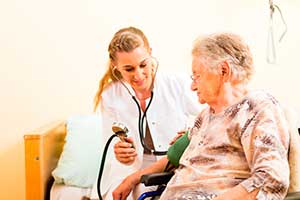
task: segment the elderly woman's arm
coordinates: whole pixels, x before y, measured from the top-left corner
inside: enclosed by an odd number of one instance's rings
[[[148,167],[144,169],[139,170],[132,174],[126,177],[122,182],[113,192],[113,199],[116,200],[126,200],[127,197],[136,185],[139,184],[142,175],[147,174],[162,172],[163,172],[168,162],[168,161],[167,157],[164,157],[159,160]]]
[[[252,176],[245,180],[241,184],[219,196],[216,200],[225,199],[234,199],[235,196],[238,199],[256,199],[260,200],[271,199],[284,199],[288,189],[289,183],[289,175],[288,154],[289,138],[288,127],[283,112],[280,108],[279,105],[273,102],[265,105],[260,111],[256,112],[252,119],[248,123],[247,128],[242,135],[241,140]],[[240,196],[243,198],[238,198]]]
[[[252,190],[254,191],[248,192],[243,186],[239,185],[238,185],[233,188],[213,199],[214,200],[242,200],[240,199],[247,200],[256,200],[256,197],[259,190],[258,189]]]

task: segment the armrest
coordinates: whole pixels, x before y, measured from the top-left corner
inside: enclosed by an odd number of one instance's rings
[[[57,121],[30,132],[24,135],[25,151],[25,171],[26,193],[26,200],[42,200],[47,199],[53,179],[51,175],[52,170],[56,167],[58,161],[63,148],[65,135],[66,135],[66,129],[64,121]]]
[[[140,182],[142,183],[146,186],[158,185],[167,184],[168,182],[174,174],[174,172],[163,172],[161,173],[156,173],[143,175]]]

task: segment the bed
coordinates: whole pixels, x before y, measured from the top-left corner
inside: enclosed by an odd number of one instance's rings
[[[25,174],[26,200],[42,200],[49,199],[50,195],[50,189],[52,185],[54,180],[51,175],[52,170],[56,167],[58,161],[61,153],[63,149],[64,141],[66,134],[66,126],[64,121],[57,121],[46,125],[38,129],[32,131],[24,135],[25,151]]]
[[[60,200],[80,200],[87,196],[90,196],[92,188],[72,186],[54,182],[52,171],[57,167],[59,160],[64,148],[67,132],[67,126],[65,121],[57,121],[32,131],[24,135],[25,151],[25,166],[26,200],[47,200],[51,199]]]

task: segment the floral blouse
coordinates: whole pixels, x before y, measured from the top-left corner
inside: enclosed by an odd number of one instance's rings
[[[242,100],[238,103],[233,105],[220,113],[214,114],[210,108],[203,110],[197,118],[194,125],[189,134],[190,139],[190,143],[181,158],[179,166],[160,199],[165,200],[209,200],[240,184],[249,192],[257,188],[259,189],[257,196],[257,200],[272,200],[283,199],[287,192],[289,184],[289,168],[287,155],[288,153],[289,139],[288,126],[283,111],[276,99],[266,92],[260,91],[252,91]]]

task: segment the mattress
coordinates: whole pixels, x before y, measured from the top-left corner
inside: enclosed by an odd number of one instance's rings
[[[59,184],[54,182],[51,188],[50,195],[50,200],[82,200],[83,197],[90,197],[91,192],[92,188],[83,188],[72,186],[65,185],[63,184]]]

